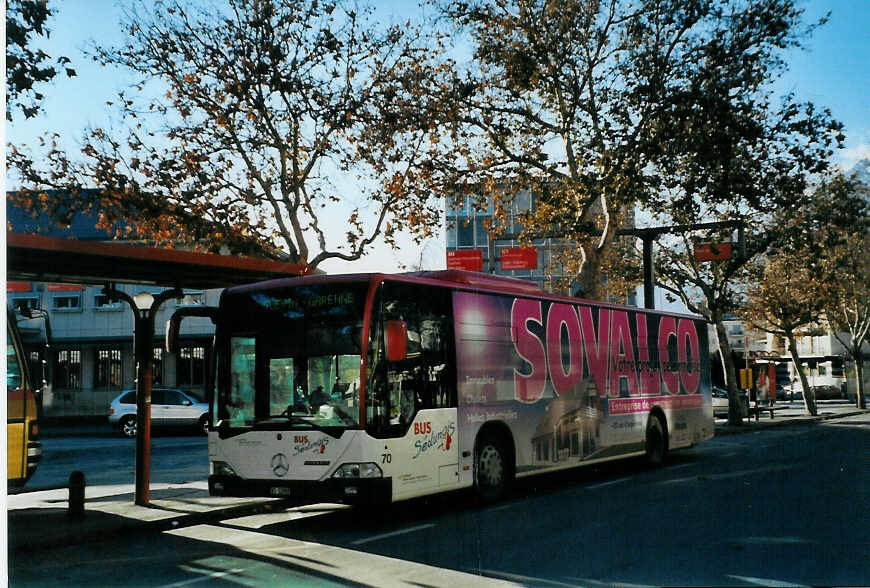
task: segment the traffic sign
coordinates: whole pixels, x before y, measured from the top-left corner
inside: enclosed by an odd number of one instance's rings
[[[732,254],[732,243],[707,243],[697,243],[694,248],[694,254],[696,261],[722,261],[730,259]]]

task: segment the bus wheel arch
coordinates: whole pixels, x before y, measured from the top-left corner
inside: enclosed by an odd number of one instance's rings
[[[654,407],[650,412],[647,419],[646,433],[645,438],[645,455],[647,463],[652,466],[661,466],[665,459],[668,451],[668,433],[667,420],[664,413],[660,407]]]
[[[508,427],[502,422],[488,422],[480,429],[475,440],[474,453],[474,488],[479,497],[486,502],[495,501],[502,497],[505,491],[513,480],[515,474],[516,460],[513,438]]]

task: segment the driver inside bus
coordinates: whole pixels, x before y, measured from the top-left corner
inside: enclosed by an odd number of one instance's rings
[[[309,404],[313,412],[317,412],[321,405],[325,404],[329,401],[329,397],[326,393],[322,385],[319,385],[312,393],[309,399]]]

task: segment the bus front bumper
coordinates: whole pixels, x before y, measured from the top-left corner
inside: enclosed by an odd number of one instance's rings
[[[377,478],[331,479],[323,481],[267,480],[254,480],[222,475],[211,475],[208,480],[210,496],[218,496],[286,498],[302,504],[327,502],[359,505],[390,504],[392,497],[392,478]]]

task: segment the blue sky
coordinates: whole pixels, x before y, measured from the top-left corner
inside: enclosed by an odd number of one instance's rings
[[[808,41],[806,50],[793,52],[788,57],[790,69],[776,87],[784,91],[793,91],[800,98],[831,109],[835,117],[845,123],[846,149],[836,155],[837,162],[848,168],[856,161],[870,157],[870,0],[815,0],[800,3],[806,10],[806,21],[814,21],[831,10],[831,20]],[[36,119],[15,121],[5,127],[6,143],[35,146],[38,137],[47,132],[59,132],[65,146],[72,150],[78,145],[84,129],[89,126],[110,127],[109,111],[104,103],[115,98],[117,91],[126,87],[131,80],[124,72],[101,67],[85,58],[82,52],[93,39],[102,44],[120,44],[124,38],[117,26],[122,3],[115,0],[55,0],[49,3],[57,10],[49,25],[52,37],[42,45],[50,56],[67,55],[79,75],[70,79],[61,76],[51,85],[43,88],[45,113]],[[420,247],[410,246],[398,255],[383,247],[363,264],[353,266],[358,270],[395,270],[397,262],[414,263],[420,258]],[[427,265],[443,267],[443,240],[426,246]],[[394,15],[408,15],[412,2],[393,1],[380,3],[379,8]]]

